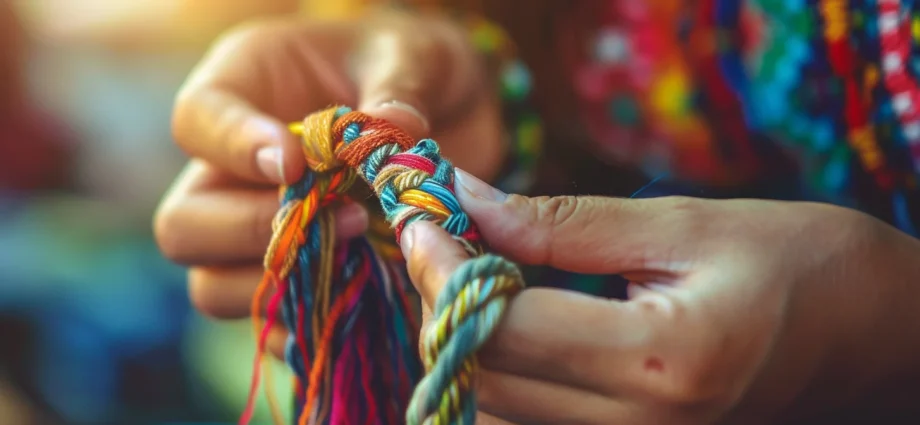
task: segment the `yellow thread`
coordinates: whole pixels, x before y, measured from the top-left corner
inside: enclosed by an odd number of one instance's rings
[[[397,165],[391,165],[384,168],[378,172],[376,181],[389,182],[393,182],[397,178],[403,173],[411,169],[405,166]],[[399,192],[405,189],[395,185],[394,189]]]
[[[421,185],[430,175],[423,171],[402,166],[388,166],[379,173],[377,179],[384,181],[389,181],[397,192],[402,192],[410,189],[414,189]]]
[[[422,170],[413,169],[411,170],[397,175],[392,182],[398,191],[405,191],[405,190],[418,188],[430,175]]]
[[[302,125],[301,130],[303,137],[302,149],[309,167],[318,172],[325,172],[342,165],[336,158],[333,147],[332,132],[328,130],[332,128],[336,112],[335,108],[329,108],[321,112],[313,114],[307,117]]]
[[[398,199],[400,203],[417,207],[437,216],[446,217],[450,215],[450,211],[434,196],[425,192],[415,189],[410,189],[400,194]]]

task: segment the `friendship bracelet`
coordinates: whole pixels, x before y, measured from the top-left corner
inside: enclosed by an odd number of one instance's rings
[[[290,334],[285,359],[296,375],[297,423],[473,424],[477,410],[473,384],[478,370],[475,352],[494,333],[512,297],[525,286],[517,266],[498,256],[484,254],[477,227],[462,210],[454,192],[454,166],[440,156],[438,145],[430,138],[416,142],[391,123],[342,107],[334,107],[313,114],[290,129],[303,137],[303,149],[310,171],[297,183],[281,188],[283,204],[273,224],[274,235],[264,261],[266,271],[253,304],[253,319],[260,332],[253,383],[248,404],[240,422],[247,423],[251,417],[267,338],[279,308]],[[399,242],[402,228],[421,219],[439,224],[473,256],[454,273],[437,299],[431,330],[422,338],[420,360],[413,335],[417,332],[405,294],[407,286],[403,268],[386,261],[364,237],[335,248],[331,206],[346,199],[346,192],[357,177],[371,185]],[[262,294],[274,289],[262,324]],[[419,381],[418,360],[423,361],[427,375]],[[274,412],[276,422],[281,422],[280,413]]]

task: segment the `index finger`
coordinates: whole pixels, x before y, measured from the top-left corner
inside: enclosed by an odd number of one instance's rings
[[[353,29],[345,24],[308,24],[298,21],[272,21],[243,28],[220,40],[193,72],[178,94],[173,117],[173,132],[177,143],[186,152],[246,180],[267,183],[290,183],[301,175],[305,165],[298,138],[289,132],[286,122],[300,120],[307,114],[332,102],[347,103],[348,91],[347,77],[341,71],[344,46],[351,43]]]
[[[302,155],[284,154],[297,152],[299,142],[281,121],[259,111],[239,96],[219,88],[203,87],[181,98],[177,103],[173,122],[174,136],[178,144],[191,156],[201,158],[239,177],[250,181],[280,184],[295,180],[304,166]]]
[[[663,331],[681,319],[683,310],[679,301],[669,296],[648,294],[639,301],[622,302],[569,291],[543,288],[529,288],[517,295],[508,306],[501,324],[482,348],[480,359],[483,365],[491,370],[552,382],[604,395],[618,393],[627,388],[660,388],[675,368],[665,369],[672,351],[656,352],[661,346]],[[432,223],[420,222],[408,226],[403,234],[404,243],[409,242],[408,251],[405,255],[411,279],[429,306],[433,306],[449,278],[467,258],[463,249],[444,231]]]

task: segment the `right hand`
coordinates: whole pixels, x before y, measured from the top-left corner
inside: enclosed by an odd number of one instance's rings
[[[331,104],[357,105],[360,111],[392,121],[416,138],[437,137],[445,156],[482,178],[494,177],[503,158],[498,102],[463,31],[445,21],[407,14],[381,13],[346,22],[309,23],[296,18],[247,25],[222,37],[189,77],[177,98],[173,119],[175,140],[193,159],[164,198],[156,214],[154,226],[157,242],[168,259],[189,266],[189,287],[192,303],[205,315],[226,320],[248,316],[250,301],[263,273],[262,260],[270,238],[272,217],[278,209],[277,184],[296,182],[306,167],[298,139],[289,133],[286,124]],[[347,206],[337,211],[337,234],[340,239],[361,235],[367,227],[367,212],[358,206]],[[269,348],[276,356],[282,356],[287,330],[279,327],[270,339]]]

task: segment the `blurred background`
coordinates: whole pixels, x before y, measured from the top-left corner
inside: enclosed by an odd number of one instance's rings
[[[249,323],[217,324],[199,316],[189,308],[183,270],[167,262],[159,254],[152,237],[151,216],[159,199],[186,160],[171,141],[169,122],[173,96],[191,68],[218,33],[244,20],[267,15],[296,13],[325,16],[350,13],[362,0],[0,0],[0,425],[69,424],[234,423],[245,402],[253,351]],[[266,423],[264,407],[254,423]],[[288,381],[275,379],[283,389]]]

